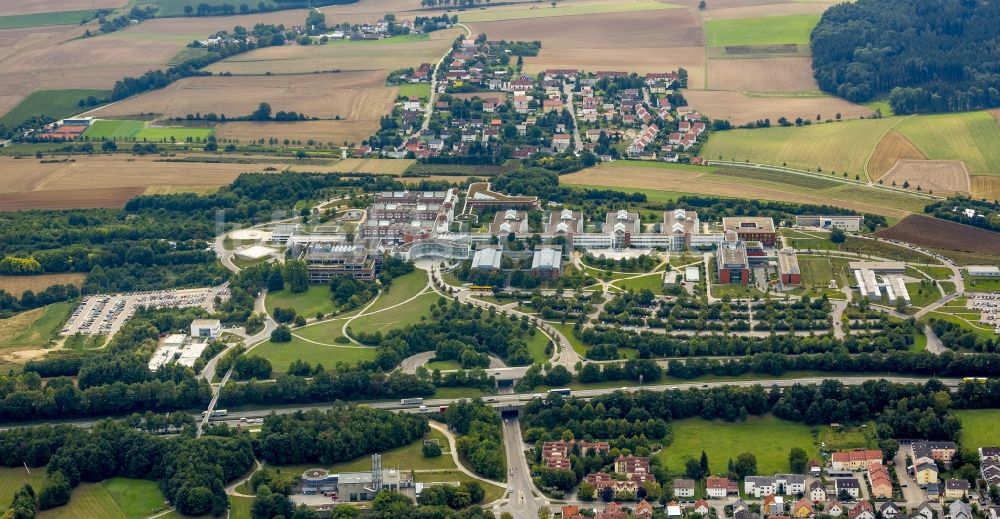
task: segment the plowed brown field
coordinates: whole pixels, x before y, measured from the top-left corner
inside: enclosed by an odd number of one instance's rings
[[[920,246],[1000,256],[1000,233],[926,216],[914,214],[909,216],[891,228],[875,233],[880,237],[899,240]]]
[[[811,58],[801,57],[781,57],[775,58],[727,59],[708,59],[708,88],[758,92],[776,92],[817,91],[818,87],[812,74]]]

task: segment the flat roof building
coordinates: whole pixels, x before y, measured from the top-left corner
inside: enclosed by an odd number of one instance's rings
[[[299,224],[277,224],[274,228],[271,233],[270,243],[274,245],[279,245],[283,246],[287,244],[288,240],[298,232],[299,228]]]
[[[490,270],[495,271],[500,269],[502,256],[502,250],[498,247],[486,247],[476,251],[473,257],[471,268],[477,270]]]
[[[313,283],[327,283],[336,276],[348,276],[354,279],[372,281],[376,278],[381,269],[383,254],[381,250],[374,250],[359,244],[340,244],[316,243],[308,245],[303,256],[307,269],[309,281]]]
[[[719,247],[717,257],[719,282],[726,284],[741,284],[745,285],[749,283],[749,265],[746,253],[742,243],[724,243]]]
[[[906,266],[905,262],[895,261],[850,261],[848,267],[852,270],[869,270],[877,274],[903,274],[906,270]]]
[[[218,337],[221,332],[221,324],[219,319],[196,319],[191,322],[190,328],[191,336],[209,339],[214,339]]]
[[[685,282],[698,282],[700,279],[700,269],[695,266],[690,266],[685,268]]]
[[[844,231],[855,232],[860,230],[864,222],[864,216],[844,215],[819,216],[805,215],[800,215],[795,217],[795,223],[797,226],[810,227],[815,227],[825,229],[840,229]]]
[[[1000,277],[1000,267],[993,265],[970,265],[966,267],[967,275],[974,277]]]
[[[723,217],[722,222],[724,231],[731,231],[736,233],[740,240],[745,241],[759,241],[768,246],[775,246],[777,236],[773,219],[769,217],[755,217],[741,216],[739,217]]]

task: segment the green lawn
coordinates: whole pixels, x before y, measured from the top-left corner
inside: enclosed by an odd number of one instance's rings
[[[561,324],[558,321],[552,322],[547,321],[548,324],[563,334],[576,352],[581,356],[585,356],[587,351],[589,348],[578,338],[574,334],[574,323]]]
[[[442,482],[445,483],[459,483],[469,481],[478,481],[462,472],[457,470],[443,470],[441,471],[416,473],[414,477],[415,482],[428,483]],[[482,503],[485,504],[495,501],[503,496],[505,489],[497,485],[489,484],[479,481],[486,492]]]
[[[983,111],[935,115],[924,115],[908,118],[895,129],[908,138],[930,159],[963,160],[971,175],[1000,175],[1000,148],[997,144],[1000,140],[1000,127],[990,113]]]
[[[445,435],[433,429],[425,438],[438,440],[444,452],[441,456],[434,458],[424,458],[422,454],[423,439],[413,442],[408,445],[382,452],[382,460],[384,468],[397,468],[404,471],[413,470],[431,470],[456,468],[450,453],[451,448]],[[371,456],[365,455],[350,461],[338,463],[329,468],[330,473],[371,471]]]
[[[613,285],[621,288],[627,290],[639,291],[647,288],[656,294],[662,294],[663,286],[663,274],[658,272],[647,275],[630,279],[626,279],[615,281]]]
[[[17,125],[33,116],[43,115],[57,120],[77,114],[87,110],[78,106],[80,100],[91,96],[102,98],[111,93],[104,90],[82,89],[68,89],[66,90],[42,90],[33,92],[16,106],[0,118],[0,124],[10,127]]]
[[[0,512],[3,512],[10,504],[12,495],[25,484],[31,484],[37,495],[43,487],[47,476],[46,467],[31,468],[30,473],[23,467],[16,467],[10,468],[4,467],[0,467]]]
[[[136,141],[149,142],[184,142],[188,139],[204,141],[215,131],[211,128],[168,127],[149,127],[141,130],[135,134],[134,138]]]
[[[229,519],[251,519],[251,508],[255,498],[236,496],[229,496],[230,504]]]
[[[399,85],[399,96],[416,97],[424,99],[429,99],[431,91],[429,83],[411,83],[407,84]]]
[[[59,332],[75,306],[72,302],[53,303],[46,307],[41,315],[5,346],[43,346]]]
[[[934,302],[942,297],[940,292],[934,284],[929,285],[918,283],[906,283],[907,290],[910,296],[912,306],[918,307],[922,308]]]
[[[741,452],[751,452],[757,457],[758,474],[771,474],[789,471],[788,456],[790,447],[799,447],[806,451],[811,458],[819,458],[818,451],[808,426],[800,423],[782,420],[770,415],[760,417],[750,417],[744,422],[707,421],[699,418],[686,419],[673,422],[673,443],[659,454],[660,460],[672,474],[682,473],[686,459],[698,459],[703,450],[707,453],[712,474],[725,473],[729,457],[735,459]],[[747,441],[752,438],[765,439],[767,441]]]
[[[797,15],[715,20],[705,22],[705,27],[707,42],[710,47],[737,45],[803,44],[808,44],[812,29],[819,23],[820,15],[805,14]]]
[[[80,23],[85,20],[90,20],[94,18],[94,11],[90,10],[79,10],[75,11],[65,11],[5,16],[0,16],[0,29],[7,29],[61,25],[75,25]]]
[[[265,305],[269,313],[273,313],[276,307],[295,309],[298,314],[308,318],[314,318],[319,311],[325,315],[331,313],[337,308],[332,300],[329,286],[324,284],[310,284],[306,292],[294,293],[288,289],[272,292],[268,292],[266,296]]]
[[[420,269],[400,277],[393,279],[389,287],[383,290],[377,301],[369,310],[370,312],[391,307],[409,299],[419,293],[427,284],[428,279],[426,273]]]
[[[127,140],[132,138],[143,129],[145,125],[145,121],[133,120],[100,120],[93,123],[88,130],[84,132],[83,137],[93,140]]]
[[[925,314],[927,318],[934,318],[952,323],[972,332],[979,337],[986,339],[992,339],[996,337],[992,327],[985,326],[978,323],[979,317],[978,310],[974,315],[964,315],[960,318],[956,313],[966,313],[954,311],[959,309],[949,308],[947,312],[942,310],[946,310],[942,308]]]
[[[457,370],[462,369],[460,361],[452,360],[442,360],[440,361],[436,361],[428,362],[425,366],[428,370],[432,371],[436,369],[443,371],[452,370]]]
[[[294,360],[302,360],[313,364],[320,363],[327,368],[331,368],[338,362],[344,362],[352,365],[361,360],[373,360],[376,356],[376,349],[372,347],[350,347],[330,345],[320,345],[293,337],[292,342],[282,343],[265,342],[252,350],[252,354],[266,358],[271,362],[273,369],[277,374],[287,372],[288,367]],[[294,329],[292,333],[297,333]]]
[[[841,258],[817,256],[799,255],[798,260],[802,274],[802,282],[804,286],[815,286],[826,287],[831,279],[837,280],[838,286],[844,286],[850,283],[848,268],[848,260]]]
[[[964,280],[966,290],[970,292],[981,292],[1000,291],[1000,279],[965,277]]]
[[[844,450],[858,448],[877,448],[878,444],[878,440],[875,434],[875,428],[873,423],[869,423],[864,427],[856,427],[844,426],[836,428],[828,426],[822,426],[818,427],[818,438],[820,442],[825,443],[825,449],[829,451],[836,450]]]
[[[529,352],[530,353],[535,364],[543,364],[549,360],[549,356],[545,354],[545,348],[550,342],[546,335],[536,329],[534,336],[527,336],[527,344]]]
[[[163,510],[166,506],[164,497],[157,482],[152,481],[117,477],[101,482],[105,489],[110,495],[129,519],[137,519],[145,517],[157,511]]]
[[[981,447],[1000,446],[1000,430],[997,426],[1000,422],[1000,409],[976,409],[974,410],[957,410],[953,412],[961,422],[962,427],[960,437],[963,450],[973,450]]]
[[[426,293],[409,302],[397,307],[379,313],[362,316],[352,321],[349,326],[353,332],[367,332],[371,333],[379,331],[385,332],[394,329],[402,328],[408,325],[420,323],[423,316],[430,318],[429,307],[437,302],[440,296],[435,293]]]

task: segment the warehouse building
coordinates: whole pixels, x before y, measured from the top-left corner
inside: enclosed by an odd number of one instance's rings
[[[838,229],[850,232],[856,232],[861,230],[864,222],[864,216],[843,215],[831,216],[805,216],[795,216],[795,225],[805,227],[814,227],[824,229]]]
[[[993,278],[1000,277],[1000,267],[992,265],[985,266],[981,265],[970,265],[966,267],[967,274],[972,277],[989,277]]]

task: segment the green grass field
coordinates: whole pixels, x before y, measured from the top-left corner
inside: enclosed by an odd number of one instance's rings
[[[387,468],[397,468],[404,471],[413,470],[428,470],[451,469],[456,467],[450,453],[451,448],[447,439],[443,433],[432,429],[426,438],[438,441],[445,453],[435,458],[424,458],[422,454],[423,440],[419,440],[402,447],[392,449],[382,452],[382,458],[383,466]],[[329,468],[331,473],[348,472],[356,472],[371,471],[371,457],[366,455],[347,462],[338,463]]]
[[[267,358],[271,363],[275,373],[286,373],[291,362],[298,360],[302,360],[312,364],[321,363],[326,368],[331,368],[338,362],[344,362],[353,365],[360,360],[373,360],[376,356],[376,349],[372,347],[348,347],[332,345],[319,345],[293,337],[292,342],[282,343],[265,342],[252,350],[252,354]]]
[[[38,519],[64,519],[87,517],[117,519],[141,519],[167,507],[157,482],[123,478],[113,478],[99,483],[82,483],[73,490],[70,502],[64,506],[38,513]]]
[[[536,330],[535,335],[533,336],[527,336],[527,343],[529,352],[535,364],[542,364],[549,360],[549,356],[545,354],[545,349],[549,342],[549,339],[542,333]]]
[[[1000,446],[1000,430],[997,426],[1000,421],[1000,409],[977,409],[975,410],[957,410],[952,412],[959,418],[962,426],[960,436],[960,440],[963,450],[973,450],[981,447]]]
[[[824,172],[836,171],[838,176],[847,171],[851,179],[856,174],[864,175],[864,166],[868,151],[873,148],[886,130],[899,120],[892,118],[883,118],[826,123],[800,127],[775,127],[759,129],[742,129],[714,133],[703,148],[702,155],[710,159],[732,160],[768,164],[812,171],[822,168]]]
[[[663,284],[663,274],[658,272],[630,279],[624,279],[613,282],[613,285],[621,288],[627,290],[639,291],[647,288],[656,294],[662,294]]]
[[[659,454],[660,460],[672,474],[682,473],[686,459],[698,459],[704,450],[709,458],[711,473],[716,474],[725,472],[729,458],[735,459],[741,452],[751,452],[757,457],[758,474],[771,474],[789,471],[788,456],[790,447],[799,447],[806,451],[811,458],[818,458],[819,454],[809,427],[803,424],[779,419],[771,415],[760,417],[750,417],[744,422],[708,421],[698,418],[673,421],[674,442]],[[766,438],[768,441],[747,441],[752,438]]]
[[[908,138],[930,159],[951,160],[963,160],[971,175],[1000,175],[1000,127],[989,112],[972,112],[935,115],[926,115],[908,118],[899,124],[895,129]]]
[[[849,283],[849,276],[847,260],[840,258],[832,258],[817,256],[808,256],[800,255],[798,259],[802,275],[802,282],[804,286],[817,286],[826,287],[831,279],[836,279],[839,286],[843,286]]]
[[[564,5],[558,5],[554,8],[547,2],[532,7],[504,9],[489,9],[471,10],[458,13],[459,21],[464,23],[493,21],[594,14],[602,14],[667,9],[680,7],[675,5],[648,0],[618,0],[614,1],[603,1]]]
[[[57,120],[77,114],[87,110],[77,106],[80,100],[92,96],[99,98],[104,97],[110,93],[104,90],[84,89],[69,89],[65,90],[45,90],[35,91],[0,118],[0,124],[8,126],[15,126],[35,115],[43,115]]]
[[[133,140],[147,142],[184,142],[189,138],[193,140],[204,140],[215,131],[210,128],[167,127],[151,127],[140,130],[135,135]]]
[[[223,4],[234,4],[229,0],[200,0],[196,2],[189,0],[140,0],[135,3],[142,6],[151,5],[158,6],[157,16],[164,17],[170,17],[185,16],[184,6],[188,5],[194,7],[199,4],[203,3],[215,6]],[[267,0],[246,3],[256,9],[259,3],[263,3],[273,7],[274,2]]]
[[[975,292],[976,291],[984,292],[991,291],[1000,291],[1000,279],[965,277],[964,280],[967,291]]]
[[[400,277],[393,279],[389,287],[383,290],[377,301],[368,311],[372,312],[383,309],[389,308],[409,299],[419,293],[427,284],[427,274],[421,270],[415,270],[415,271]]]
[[[878,440],[875,434],[875,428],[873,423],[869,423],[864,427],[858,427],[844,426],[836,428],[828,426],[822,426],[818,428],[818,438],[820,442],[825,443],[825,450],[842,450],[858,448],[877,448],[878,444]]]
[[[76,25],[85,20],[90,20],[94,18],[94,11],[90,10],[78,10],[76,11],[65,11],[6,16],[0,16],[0,30],[7,29],[61,25]]]
[[[145,517],[166,508],[165,499],[156,481],[122,478],[118,477],[103,481],[102,485],[119,507],[128,519],[137,519]]]
[[[352,321],[349,326],[353,332],[386,332],[393,329],[403,328],[408,325],[420,323],[422,317],[430,317],[429,307],[437,302],[440,296],[434,293],[426,293],[409,302],[385,311],[369,315],[364,315]]]
[[[942,297],[940,292],[935,285],[922,285],[918,282],[914,283],[906,283],[907,290],[911,298],[911,302],[912,306],[918,307],[922,308]]]
[[[84,132],[83,136],[92,140],[127,140],[132,138],[143,129],[145,125],[145,121],[130,120],[100,120],[95,122]]]
[[[407,84],[399,85],[399,96],[416,97],[424,99],[429,99],[431,91],[430,84],[428,83],[411,83]]]
[[[47,476],[45,467],[30,468],[30,475],[24,467],[16,467],[10,468],[4,467],[0,467],[0,513],[9,507],[12,495],[25,484],[31,484],[37,495],[43,487]]]
[[[457,470],[444,470],[443,471],[416,473],[414,477],[415,482],[428,483],[443,482],[450,483],[455,482],[459,483],[469,481],[478,481],[471,477]],[[503,496],[505,489],[497,485],[489,484],[479,481],[482,486],[485,491],[485,495],[482,503],[485,504],[495,501]]]
[[[318,312],[328,314],[334,311],[336,307],[332,300],[329,286],[322,284],[311,284],[306,292],[294,293],[287,289],[267,293],[265,305],[269,313],[273,313],[275,307],[295,309],[298,314],[308,318],[314,318]]]
[[[54,338],[66,321],[75,306],[73,303],[54,303],[46,307],[42,314],[13,338],[5,341],[0,346],[45,346],[49,340]]]
[[[236,496],[229,496],[230,504],[229,519],[251,519],[251,508],[255,498]]]
[[[816,26],[820,19],[819,15],[806,14],[800,15],[778,16],[734,19],[728,20],[714,20],[705,22],[705,29],[708,46],[712,47],[736,45],[804,44],[808,44],[812,29]]]

